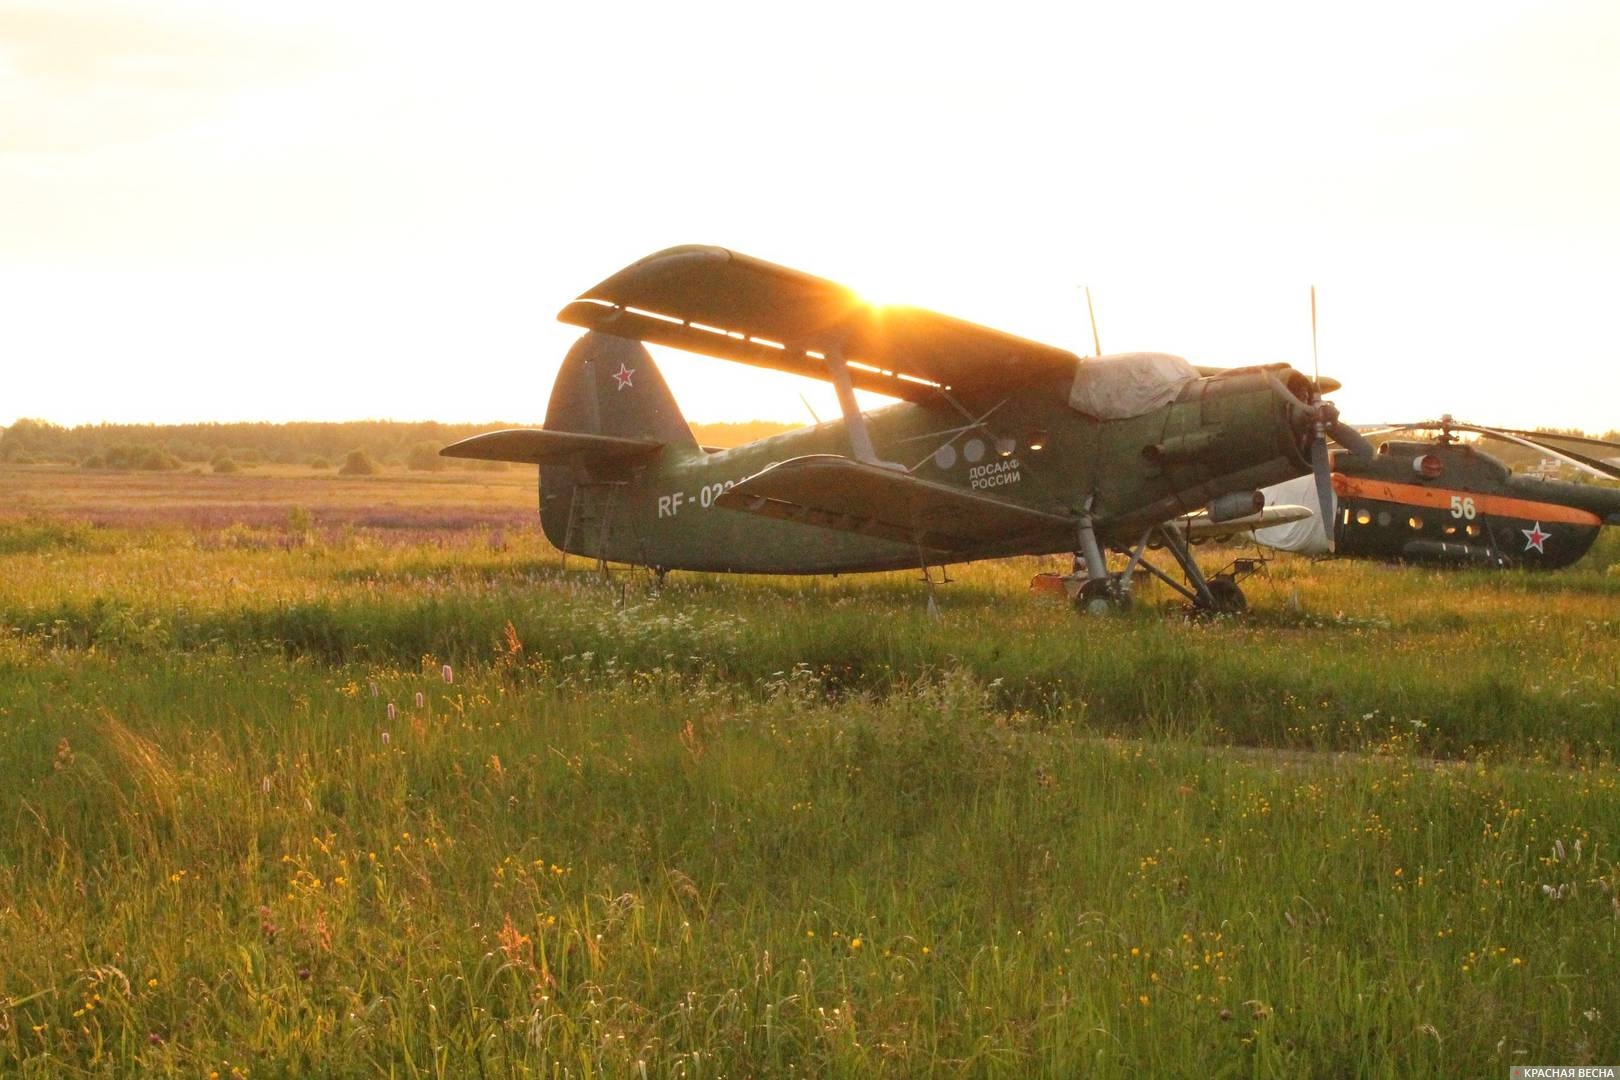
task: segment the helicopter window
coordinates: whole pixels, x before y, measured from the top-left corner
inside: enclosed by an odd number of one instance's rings
[[[1415,531],[1421,531],[1425,524],[1422,518],[1414,515],[1408,519],[1408,523],[1411,529]]]
[[[1369,510],[1363,509],[1356,512],[1355,518],[1356,524],[1364,526],[1370,524],[1372,520],[1372,516]]]
[[[1046,444],[1048,436],[1046,431],[1042,430],[1036,430],[1029,433],[1026,437],[1026,444],[1028,449],[1033,452],[1037,452],[1043,450]]]
[[[1342,512],[1342,523],[1348,525],[1352,519],[1352,510],[1346,507]]]
[[[1458,530],[1456,525],[1446,525],[1444,529],[1444,534],[1448,536],[1452,536],[1456,534]]]
[[[1482,529],[1477,523],[1469,523],[1465,528],[1467,535],[1471,537],[1477,537],[1481,535]]]
[[[1380,511],[1377,516],[1378,525],[1382,528],[1387,528],[1391,523],[1392,519],[1391,514],[1387,511]]]

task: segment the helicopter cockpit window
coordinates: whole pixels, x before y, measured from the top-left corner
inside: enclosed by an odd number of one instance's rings
[[[1422,518],[1414,515],[1407,520],[1410,528],[1415,531],[1421,531],[1424,526],[1424,522]]]
[[[1357,511],[1355,517],[1356,524],[1364,526],[1370,524],[1372,520],[1372,515],[1370,511],[1364,509]]]

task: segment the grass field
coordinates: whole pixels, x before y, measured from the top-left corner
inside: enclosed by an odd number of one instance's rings
[[[775,1076],[953,1075],[1503,1075],[1510,1064],[1620,1063],[1620,874],[1620,547],[1609,537],[1576,569],[1542,577],[1280,559],[1249,588],[1250,617],[1190,622],[1161,594],[1124,617],[1087,622],[1026,590],[1034,559],[956,568],[932,620],[915,575],[801,579],[599,577],[576,558],[565,571],[533,526],[533,472],[378,476],[108,474],[0,466],[0,1072],[26,1075]]]

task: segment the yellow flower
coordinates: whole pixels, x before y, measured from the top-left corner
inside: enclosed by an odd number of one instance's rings
[[[851,940],[850,945],[851,950],[859,950],[862,945],[862,938],[856,937]]]
[[[1141,994],[1138,999],[1140,1005],[1145,1007],[1149,1005],[1149,997],[1145,994]]]

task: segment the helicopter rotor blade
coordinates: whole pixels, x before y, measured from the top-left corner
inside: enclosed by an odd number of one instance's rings
[[[1543,440],[1566,437],[1506,429],[1493,428],[1456,421],[1448,417],[1443,420],[1435,420],[1396,425],[1365,432],[1364,436],[1374,437],[1385,434],[1404,431],[1462,431],[1536,450],[1549,455],[1573,467],[1596,477],[1606,479],[1620,479],[1620,467],[1603,460],[1560,447]],[[1567,437],[1570,441],[1601,446],[1620,454],[1620,445],[1582,437]]]

